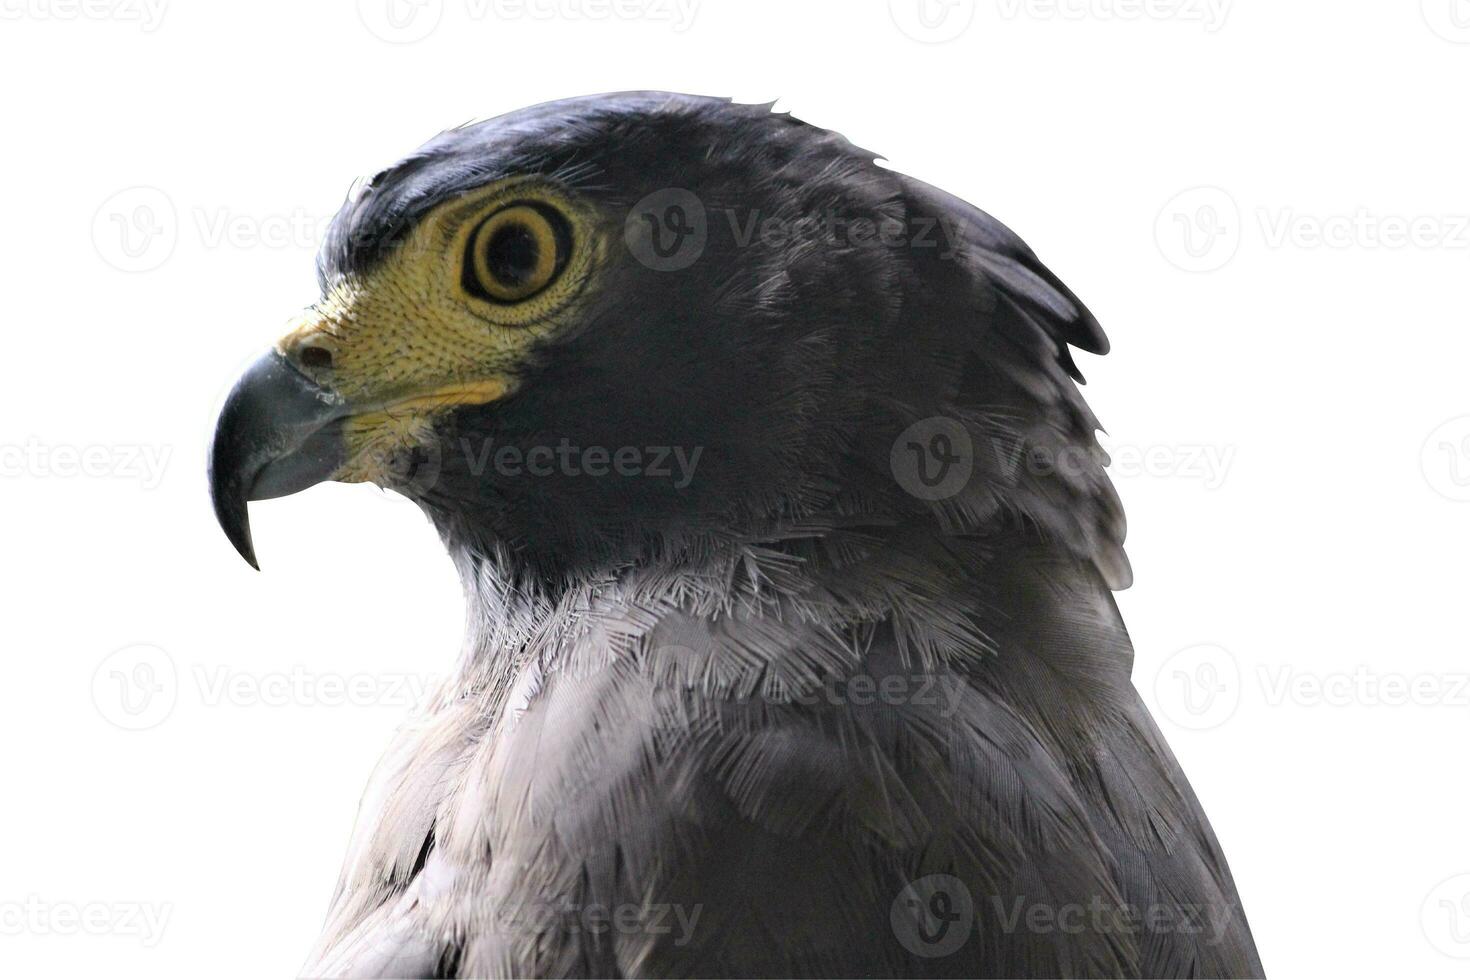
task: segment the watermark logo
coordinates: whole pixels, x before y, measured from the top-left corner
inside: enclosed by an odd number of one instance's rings
[[[225,207],[193,206],[177,210],[169,194],[156,187],[130,187],[108,197],[94,215],[92,232],[95,250],[111,266],[130,273],[155,270],[171,258],[181,240],[208,249],[290,249],[315,250],[332,222],[333,214],[315,214],[300,206],[282,212],[252,213]]]
[[[1155,678],[1155,699],[1162,713],[1178,727],[1189,730],[1208,730],[1223,724],[1233,716],[1240,704],[1242,683],[1239,663],[1231,652],[1215,644],[1200,644],[1177,651],[1160,666]]]
[[[943,417],[932,417],[915,423],[904,430],[891,446],[890,467],[895,479],[906,492],[920,500],[933,501],[948,499],[963,490],[970,480],[974,465],[974,446],[969,432],[956,420]]]
[[[930,44],[941,43],[953,40],[963,34],[970,26],[976,13],[976,0],[889,0],[890,16],[899,30],[913,40]]]
[[[380,40],[396,44],[407,44],[423,40],[436,30],[443,15],[443,0],[357,0],[358,17],[367,30]]]
[[[1405,708],[1423,710],[1470,708],[1470,673],[1453,671],[1381,672],[1363,663],[1344,670],[1323,671],[1302,669],[1288,663],[1261,663],[1248,675],[1227,650],[1208,643],[1178,651],[1161,666],[1155,678],[1155,700],[1163,716],[1182,729],[1200,730],[1217,727],[1230,719],[1248,698],[1255,706],[1272,710],[1290,707],[1312,710],[1352,709],[1377,710]]]
[[[1470,501],[1470,415],[1450,419],[1436,428],[1425,441],[1421,450],[1421,470],[1428,485],[1443,497],[1458,502]]]
[[[91,688],[94,705],[105,719],[120,728],[137,731],[155,727],[168,718],[177,703],[179,687],[177,668],[171,656],[159,647],[149,644],[136,644],[116,651],[104,658],[94,672]]]
[[[1470,44],[1470,0],[1421,0],[1421,11],[1425,21],[1433,32],[1443,39],[1458,44]]]
[[[494,438],[462,436],[455,440],[441,439],[430,431],[414,431],[425,428],[420,420],[410,420],[405,428],[386,431],[356,457],[353,465],[363,478],[411,498],[429,495],[440,483],[447,465],[476,479],[489,475],[502,480],[531,481],[564,478],[583,480],[611,480],[644,479],[664,482],[681,492],[693,485],[704,450],[704,446],[656,445],[582,445],[565,436],[555,442],[526,445],[496,442]]]
[[[664,188],[645,197],[632,208],[624,223],[624,243],[642,264],[657,271],[676,271],[692,265],[705,253],[711,234],[718,232],[724,242],[737,249],[760,247],[773,250],[788,249],[802,245],[841,250],[876,247],[927,250],[943,260],[952,260],[964,247],[963,230],[956,222],[941,215],[909,214],[902,218],[874,213],[845,214],[835,207],[798,213],[770,213],[758,208],[723,207],[710,212],[695,194],[680,188]]]
[[[1184,271],[1201,273],[1218,270],[1231,261],[1239,248],[1242,236],[1240,211],[1233,197],[1220,187],[1202,186],[1183,191],[1172,199],[1160,210],[1155,223],[1155,237],[1158,248],[1167,260]]]
[[[708,238],[708,218],[703,202],[691,191],[680,188],[665,188],[649,194],[635,204],[625,219],[624,242],[635,258],[648,268],[661,272],[678,271],[689,267],[703,254]]]
[[[1165,205],[1156,220],[1155,235],[1160,252],[1172,265],[1189,272],[1214,272],[1232,261],[1248,232],[1267,249],[1396,251],[1401,250],[1470,250],[1470,214],[1398,214],[1378,212],[1366,207],[1327,213],[1307,213],[1290,206],[1256,207],[1248,220],[1229,193],[1217,187],[1199,187],[1182,192]]]
[[[975,923],[975,907],[971,893],[962,880],[948,874],[934,874],[910,882],[893,901],[890,911],[890,923],[895,936],[904,947],[916,956],[934,958],[947,956],[959,950],[969,939]]]
[[[160,189],[148,186],[134,186],[120,191],[105,200],[95,213],[92,224],[93,243],[99,255],[111,266],[123,272],[144,272],[158,268],[171,257],[178,240],[178,217],[172,200]]]
[[[127,730],[145,730],[166,722],[184,694],[205,708],[330,708],[401,708],[409,711],[423,704],[443,679],[435,674],[391,672],[315,672],[299,665],[281,671],[239,670],[227,664],[193,664],[183,679],[171,655],[154,645],[140,644],[114,652],[99,665],[92,679],[92,696],[98,712],[110,723]]]
[[[1470,873],[1461,873],[1446,879],[1434,887],[1425,898],[1420,911],[1421,924],[1425,937],[1436,950],[1446,956],[1457,959],[1470,959]]]

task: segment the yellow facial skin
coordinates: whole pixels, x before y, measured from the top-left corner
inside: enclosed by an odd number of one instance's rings
[[[430,439],[434,418],[459,405],[491,403],[513,392],[521,382],[517,372],[533,342],[566,328],[575,317],[606,255],[606,238],[594,213],[563,189],[535,178],[510,178],[444,202],[422,219],[403,242],[366,276],[333,284],[328,296],[301,316],[277,347],[280,352],[320,384],[343,397],[352,414],[346,425],[347,462],[331,477],[337,481],[386,483],[393,476],[384,467],[398,452]],[[518,280],[497,279],[483,252],[495,232],[509,228],[536,243],[539,250]],[[567,235],[559,243],[544,215],[561,218]],[[480,294],[465,289],[466,261]]]

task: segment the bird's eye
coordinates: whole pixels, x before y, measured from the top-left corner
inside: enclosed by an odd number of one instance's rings
[[[571,251],[570,229],[566,220],[557,210],[540,202],[521,202],[507,205],[485,217],[469,236],[462,275],[465,291],[479,298],[501,304],[519,303],[536,295],[552,283],[564,268]]]

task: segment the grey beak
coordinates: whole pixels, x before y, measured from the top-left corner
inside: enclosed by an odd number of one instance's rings
[[[208,478],[215,515],[228,538],[248,564],[258,569],[249,524],[247,501],[285,496],[331,478],[345,459],[341,422],[347,415],[342,397],[308,378],[273,350],[250,366],[231,390],[218,419],[209,455]]]

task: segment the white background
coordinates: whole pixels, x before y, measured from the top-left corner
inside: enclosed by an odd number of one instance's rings
[[[459,586],[432,530],[413,506],[369,487],[331,485],[252,507],[263,574],[249,570],[214,526],[203,481],[205,444],[227,383],[314,296],[313,249],[350,185],[449,125],[561,96],[648,86],[769,101],[884,154],[893,166],[956,192],[1009,222],[1097,312],[1115,344],[1110,358],[1085,358],[1089,399],[1111,432],[1137,584],[1119,598],[1138,650],[1136,677],[1206,806],[1232,863],[1268,971],[1275,976],[1463,976],[1470,965],[1470,835],[1466,829],[1470,695],[1465,619],[1470,523],[1469,151],[1470,2],[1420,0],[932,0],[922,21],[915,0],[824,3],[621,0],[611,12],[594,0],[527,0],[530,6],[437,0],[399,7],[396,30],[383,0],[359,3],[0,0],[0,77],[4,83],[3,353],[0,357],[0,575],[3,626],[0,971],[18,975],[283,976],[299,968],[324,916],[362,784],[416,691],[451,663],[461,624]]]

